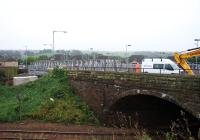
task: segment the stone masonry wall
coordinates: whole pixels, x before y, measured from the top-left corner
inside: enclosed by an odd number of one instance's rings
[[[198,118],[200,118],[200,76],[188,76],[170,75],[148,74],[140,74],[118,73],[110,72],[104,73],[106,72],[78,71],[70,71],[69,73],[71,84],[77,94],[83,98],[96,113],[100,116],[102,115],[104,111],[108,109],[114,102],[123,97],[128,95],[141,94],[145,94],[155,96],[173,102],[187,110],[191,113]]]

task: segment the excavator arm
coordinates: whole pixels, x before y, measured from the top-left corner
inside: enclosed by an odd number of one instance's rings
[[[174,54],[174,58],[177,64],[185,71],[190,75],[194,75],[193,71],[192,70],[188,64],[186,60],[188,58],[190,58],[194,56],[200,56],[200,48],[192,48],[194,49],[190,49],[185,52],[184,52],[180,54],[175,52]]]

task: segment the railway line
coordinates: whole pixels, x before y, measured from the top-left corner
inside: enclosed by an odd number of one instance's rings
[[[133,140],[135,136],[135,134],[131,132],[122,131],[120,132],[103,132],[85,131],[78,132],[72,131],[68,132],[64,131],[57,131],[33,130],[26,130],[8,129],[6,130],[0,130],[0,139],[3,140],[126,140]]]

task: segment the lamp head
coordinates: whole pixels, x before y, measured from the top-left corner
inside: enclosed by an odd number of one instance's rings
[[[200,41],[200,39],[194,39],[194,41]]]

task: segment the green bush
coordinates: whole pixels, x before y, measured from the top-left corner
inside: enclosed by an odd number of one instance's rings
[[[32,116],[36,119],[37,119],[54,122],[63,122],[69,124],[80,124],[93,123],[97,124],[98,122],[94,116],[95,115],[88,114],[82,110],[77,106],[77,102],[72,97],[67,100],[57,100],[59,99],[50,100],[50,99],[45,102],[45,103],[41,105],[40,109]],[[88,107],[87,110],[89,110]]]
[[[1,69],[0,70],[0,80],[3,80],[5,77],[5,71]]]
[[[17,75],[17,68],[15,67],[9,67],[5,68],[1,68],[0,71],[0,80],[2,80],[6,78],[10,78]]]
[[[17,68],[13,67],[8,67],[10,68],[6,68],[5,73],[6,77],[9,78],[13,77],[17,75]]]
[[[62,78],[67,76],[66,71],[64,69],[54,68],[52,72],[52,76],[55,78]]]

